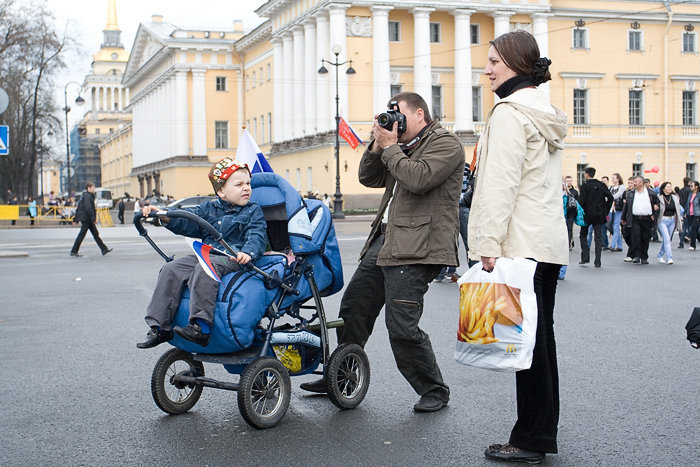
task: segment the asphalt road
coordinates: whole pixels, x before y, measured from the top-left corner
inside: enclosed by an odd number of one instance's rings
[[[67,255],[78,229],[0,229],[0,252],[28,252],[28,257],[0,257],[0,466],[224,466],[443,466],[494,465],[481,454],[487,445],[506,441],[515,416],[514,375],[459,366],[452,358],[456,336],[458,290],[454,284],[434,283],[428,292],[422,326],[428,332],[452,396],[448,408],[435,414],[415,414],[411,408],[418,398],[396,370],[382,318],[366,348],[373,370],[368,396],[356,410],[339,411],[325,397],[305,395],[297,386],[313,376],[293,378],[292,401],[287,415],[277,427],[262,431],[249,427],[239,414],[234,393],[206,388],[198,404],[187,415],[167,416],[154,405],[150,391],[150,376],[157,358],[170,346],[141,351],[134,346],[148,331],[142,318],[162,261],[130,225],[101,229],[102,236],[114,252],[103,257],[88,234],[78,259]],[[623,264],[621,253],[604,253],[602,269],[578,266],[575,249],[566,280],[559,283],[555,316],[561,384],[561,413],[558,455],[548,456],[544,465],[579,466],[696,466],[700,464],[699,414],[700,353],[689,346],[683,329],[693,307],[700,304],[700,253],[674,249],[674,266]],[[368,219],[337,223],[346,279],[352,274],[369,225]],[[159,227],[148,230],[169,253],[188,254],[184,241]],[[323,300],[330,318],[336,318],[341,293]],[[207,376],[236,380],[217,365],[206,365]],[[659,246],[652,243],[652,259]]]

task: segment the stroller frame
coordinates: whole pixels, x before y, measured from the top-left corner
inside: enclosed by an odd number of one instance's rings
[[[228,390],[237,392],[238,405],[242,416],[249,425],[261,429],[277,425],[285,415],[291,399],[290,371],[275,355],[272,339],[276,333],[305,331],[320,337],[320,353],[307,366],[291,375],[315,374],[324,375],[327,393],[333,404],[342,409],[352,409],[361,403],[367,392],[370,379],[369,361],[363,349],[356,344],[340,345],[331,355],[329,347],[328,329],[342,326],[342,319],[329,323],[326,318],[321,295],[314,277],[314,266],[307,263],[308,255],[298,255],[291,271],[282,277],[275,271],[268,273],[252,265],[243,266],[261,276],[268,288],[279,287],[263,317],[270,321],[262,331],[263,340],[239,352],[222,354],[192,353],[176,348],[167,350],[156,363],[151,380],[151,392],[156,405],[165,412],[173,415],[186,413],[197,403],[204,387]],[[151,213],[151,217],[183,218],[196,223],[210,232],[229,254],[235,256],[237,252],[224,240],[222,234],[205,220],[188,211],[172,210]],[[297,287],[303,275],[311,288],[313,305],[305,305],[295,302],[286,310],[281,310],[280,306],[288,295],[299,295]],[[205,376],[203,362],[224,365],[227,371],[235,373],[242,369],[240,380],[236,382],[221,381]],[[146,217],[137,212],[133,222],[139,233],[167,263],[175,258],[166,255],[149,236],[141,221]],[[275,327],[275,322],[285,314],[299,321],[294,327]],[[308,320],[300,312],[304,309],[316,310]],[[319,364],[323,364],[323,371],[317,370]]]

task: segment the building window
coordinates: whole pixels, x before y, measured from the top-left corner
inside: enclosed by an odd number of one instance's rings
[[[442,86],[438,85],[439,86],[432,86],[432,108],[431,110],[433,119],[437,120],[441,120],[443,116],[442,95]]]
[[[481,86],[472,86],[472,118],[474,122],[482,122],[482,90]]]
[[[589,166],[590,165],[586,163],[580,164],[581,163],[577,164],[577,183],[579,187],[584,183],[585,179],[585,171]]]
[[[392,97],[397,95],[403,91],[403,85],[400,84],[390,85],[390,94]]]
[[[441,32],[440,23],[430,23],[430,42],[433,43],[440,43],[441,41]]]
[[[572,49],[588,49],[588,30],[586,29],[576,28],[572,30],[573,32],[573,38]]]
[[[588,125],[588,114],[587,110],[588,90],[584,89],[574,89],[573,116],[573,121],[574,125]]]
[[[683,47],[682,51],[685,53],[694,53],[697,51],[696,44],[696,33],[692,32],[684,32],[682,36],[682,47]]]
[[[259,84],[262,85],[263,83],[263,70],[262,66],[259,70]]]
[[[217,77],[216,78],[216,91],[227,91],[226,81],[226,77],[223,77],[219,76]]]
[[[690,178],[692,180],[696,180],[697,171],[696,164],[697,163],[686,163],[686,176]]]
[[[271,113],[269,113],[267,114],[268,118],[268,141],[271,142],[272,142],[272,128]]]
[[[287,181],[291,183],[290,177],[290,173],[289,169],[285,169],[285,177]]]
[[[301,191],[301,178],[300,169],[298,168],[297,167],[295,171],[296,173],[296,183],[295,187],[297,191]]]
[[[311,192],[313,191],[312,167],[307,167],[307,191]]]
[[[100,128],[96,128],[95,130],[95,134],[100,134]]]
[[[639,126],[643,125],[643,91],[639,90],[629,90],[629,125],[634,126]]]
[[[265,125],[264,121],[264,117],[262,114],[260,117],[260,137],[261,143],[264,143],[265,141],[265,133],[264,129]]]
[[[252,87],[255,88],[256,86],[256,74],[254,70],[252,73]]]
[[[697,91],[683,91],[682,96],[682,122],[683,126],[697,126]]]
[[[271,66],[272,65],[268,64],[266,66],[266,71],[267,81],[270,81],[271,79]]]
[[[254,118],[253,121],[253,137],[254,141],[258,142],[257,133],[257,118]]]
[[[633,31],[628,31],[628,51],[642,51],[642,31],[635,30]]]
[[[215,148],[220,149],[229,147],[228,142],[228,121],[215,121]]]
[[[644,164],[642,163],[633,163],[632,166],[632,176],[635,177],[639,176],[644,177]]]
[[[398,21],[389,21],[388,23],[389,35],[389,41],[392,42],[400,42],[401,38],[400,35],[400,22]]]
[[[478,24],[470,24],[470,36],[471,44],[473,45],[480,44],[480,25]]]

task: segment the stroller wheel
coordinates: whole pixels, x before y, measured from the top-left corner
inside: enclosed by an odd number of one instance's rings
[[[164,353],[157,362],[152,374],[151,385],[152,396],[157,406],[166,413],[177,415],[188,412],[197,402],[201,395],[203,387],[199,385],[188,385],[174,381],[174,377],[179,374],[195,377],[204,376],[204,367],[202,363],[193,359],[191,354],[177,348],[173,348]]]
[[[291,394],[291,382],[287,368],[278,360],[273,357],[261,357],[256,359],[246,367],[241,376],[237,396],[239,409],[245,421],[250,425],[258,429],[269,428],[277,425],[284,416],[289,406]]]
[[[342,344],[333,352],[325,369],[325,378],[327,386],[327,393],[333,404],[342,409],[353,409],[362,402],[368,390],[370,379],[370,371],[369,362],[365,352],[358,344]]]

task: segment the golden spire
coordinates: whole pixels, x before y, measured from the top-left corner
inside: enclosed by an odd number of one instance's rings
[[[107,23],[105,29],[107,31],[120,31],[117,23],[117,17],[116,0],[108,0],[108,8]]]

